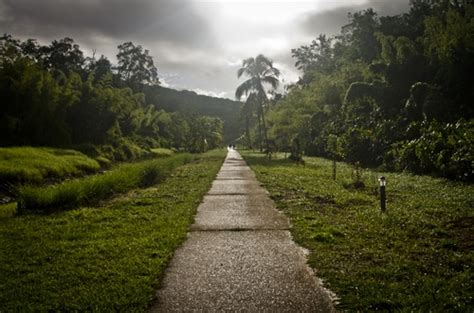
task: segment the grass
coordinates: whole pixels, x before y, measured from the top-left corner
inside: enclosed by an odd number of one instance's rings
[[[20,183],[40,183],[47,179],[59,179],[68,177],[81,175],[98,171],[101,168],[98,162],[77,151],[53,148],[17,147],[11,147],[9,148],[0,148],[0,180],[1,188],[10,185]]]
[[[362,177],[365,187],[360,189],[352,188],[352,167],[338,162],[338,177],[336,181],[331,180],[331,161],[318,158],[305,158],[306,165],[296,165],[279,155],[279,159],[269,162],[260,154],[245,152],[244,157],[256,173],[257,177],[269,190],[279,209],[284,211],[292,221],[292,233],[296,241],[310,251],[308,263],[315,269],[317,275],[325,281],[325,285],[340,297],[338,309],[352,311],[439,311],[474,312],[474,275],[472,269],[474,262],[474,210],[474,186],[446,180],[400,173],[381,173],[365,170]],[[387,213],[381,213],[377,194],[377,178],[381,174],[387,178]]]
[[[123,193],[135,188],[150,186],[164,179],[176,167],[191,161],[192,157],[190,154],[181,154],[171,157],[151,160],[130,164],[123,164],[106,173],[73,180],[66,181],[56,185],[52,185],[44,187],[32,186],[24,186],[19,189],[18,196],[18,213],[38,212],[43,213],[50,213],[55,211],[73,208],[82,205],[90,205],[119,193]]]
[[[151,302],[163,272],[174,251],[183,241],[200,201],[209,188],[225,156],[224,151],[214,151],[198,157],[194,162],[179,167],[164,181],[147,189],[137,189],[103,204],[99,207],[83,207],[76,210],[61,212],[49,215],[30,215],[12,216],[10,207],[0,206],[0,303],[0,312],[41,311],[111,311],[144,312]]]
[[[175,153],[173,150],[165,148],[152,148],[154,149],[150,149],[150,150],[154,157],[165,157],[173,155]]]

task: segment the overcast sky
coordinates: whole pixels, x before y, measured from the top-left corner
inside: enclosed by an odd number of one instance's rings
[[[129,40],[150,50],[158,70],[162,85],[177,89],[193,90],[198,93],[234,99],[234,90],[241,81],[237,80],[236,73],[244,58],[257,55],[261,53],[272,59],[282,73],[282,84],[294,83],[298,78],[299,74],[294,65],[290,50],[308,43],[321,33],[336,34],[347,21],[347,13],[372,7],[381,15],[393,15],[408,11],[409,0],[0,0],[0,31],[21,39],[36,38],[43,44],[66,37],[72,37],[88,56],[96,49],[98,57],[103,53],[114,63],[118,45]]]

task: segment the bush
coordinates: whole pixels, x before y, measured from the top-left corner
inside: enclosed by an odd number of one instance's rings
[[[373,132],[369,130],[357,128],[350,128],[340,137],[341,151],[346,161],[352,164],[359,162],[364,166],[372,166],[377,165],[376,154],[374,153],[375,139]]]
[[[469,121],[459,120],[459,122],[443,124],[436,121],[433,121],[427,125],[420,125],[421,136],[417,139],[395,143],[389,153],[394,161],[394,167],[398,170],[407,170],[422,174],[435,174],[450,178],[454,178],[471,182],[474,178],[474,120]]]

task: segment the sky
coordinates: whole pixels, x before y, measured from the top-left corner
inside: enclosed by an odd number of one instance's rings
[[[409,0],[0,0],[0,32],[10,34],[19,39],[35,38],[42,44],[48,44],[53,40],[71,36],[87,56],[96,51],[96,56],[105,55],[114,63],[118,45],[128,40],[149,50],[154,59],[162,86],[178,89],[186,89],[202,94],[233,99],[236,88],[244,79],[237,80],[237,71],[243,59],[263,54],[273,60],[274,66],[281,70],[281,86],[295,82],[301,74],[294,67],[295,60],[291,58],[291,49],[308,44],[321,33],[329,35],[337,34],[342,26],[348,22],[347,13],[372,7],[381,15],[395,15],[408,11]]]

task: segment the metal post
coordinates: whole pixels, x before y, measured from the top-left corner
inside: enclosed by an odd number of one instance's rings
[[[386,194],[385,190],[386,186],[386,180],[384,176],[382,176],[379,178],[380,186],[380,203],[381,211],[384,212],[386,211]]]

